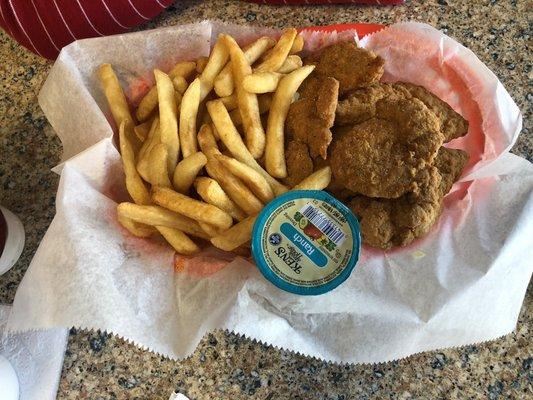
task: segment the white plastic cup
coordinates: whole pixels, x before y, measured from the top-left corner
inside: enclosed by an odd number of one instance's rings
[[[0,241],[0,275],[1,275],[10,269],[16,262],[19,258],[24,247],[25,239],[25,233],[23,225],[16,215],[0,205],[0,239],[3,235],[5,238],[5,242],[2,250],[2,244]]]

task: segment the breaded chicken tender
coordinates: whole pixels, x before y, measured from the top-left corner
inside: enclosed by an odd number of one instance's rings
[[[352,90],[359,88],[368,86],[379,81],[384,71],[384,60],[372,51],[357,47],[356,43],[352,41],[346,41],[337,43],[325,48],[318,56],[309,57],[306,61],[307,64],[314,64],[316,67],[311,76],[318,77],[332,77],[338,80],[340,84],[339,89],[339,95],[342,95]]]
[[[385,99],[377,101],[375,117],[353,126],[332,143],[330,158],[333,177],[347,189],[371,197],[396,198],[408,192],[418,192],[418,182],[414,179],[420,171],[432,163],[443,141],[443,137],[439,130],[440,124],[435,115],[418,99]]]
[[[379,199],[358,195],[352,198],[349,204],[351,209],[359,218],[363,242],[372,246],[384,249],[389,249],[394,246],[405,246],[417,238],[427,233],[436,222],[441,213],[443,196],[448,192],[453,184],[459,177],[468,159],[467,153],[461,150],[441,148],[438,153],[434,166],[430,166],[419,174],[419,193],[408,193],[397,199]]]

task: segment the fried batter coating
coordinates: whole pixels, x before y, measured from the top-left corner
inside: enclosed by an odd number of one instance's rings
[[[302,180],[313,173],[313,161],[309,154],[308,146],[304,143],[293,140],[290,140],[286,146],[285,152],[287,168],[287,176],[284,180],[284,183],[290,187],[294,186],[302,181]]]
[[[372,246],[384,249],[389,249],[394,246],[404,246],[428,232],[437,220],[441,213],[443,196],[448,192],[453,184],[459,177],[468,159],[467,153],[461,150],[448,149],[443,147],[439,150],[434,166],[430,166],[419,173],[417,177],[419,184],[419,193],[408,193],[397,199],[386,199],[372,198],[360,195],[353,197],[349,204],[351,209],[359,218],[363,242]]]
[[[331,128],[334,122],[338,96],[339,82],[333,78],[326,77],[324,78],[313,78],[311,81],[301,93],[301,98],[290,106],[286,122],[287,132],[288,136],[294,140],[307,144],[309,148],[309,152],[312,158],[320,156],[325,159],[327,156],[327,150],[332,138]]]
[[[370,85],[379,81],[384,71],[384,60],[373,52],[359,47],[352,41],[344,41],[332,45],[326,48],[317,56],[309,57],[306,61],[307,64],[315,64],[316,68],[311,76],[333,77],[339,81],[340,85],[338,94],[342,95],[352,90]]]
[[[345,188],[370,197],[396,198],[407,192],[418,192],[418,182],[414,179],[421,170],[432,163],[443,141],[443,137],[439,130],[439,122],[435,115],[418,99],[387,99],[376,102],[376,116],[360,124],[354,126],[335,140],[331,147],[330,158],[333,176]]]
[[[434,112],[441,122],[441,131],[445,137],[444,141],[447,142],[453,139],[466,135],[468,131],[468,122],[461,115],[456,112],[445,102],[423,87],[408,83],[399,82],[393,85],[395,89],[405,89],[414,97],[422,101],[430,110]]]

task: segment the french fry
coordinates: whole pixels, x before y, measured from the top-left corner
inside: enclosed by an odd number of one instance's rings
[[[198,111],[200,103],[201,82],[200,78],[196,78],[189,86],[183,96],[180,110],[179,123],[179,136],[183,157],[185,158],[197,152],[198,151],[197,142],[196,123]]]
[[[206,168],[208,175],[217,181],[228,196],[248,215],[252,215],[258,213],[263,208],[263,204],[251,191],[244,183],[233,175],[215,158],[208,158],[208,163],[206,164]]]
[[[220,140],[220,136],[216,128],[212,122],[210,124],[212,130],[212,134],[216,141]],[[241,123],[242,125],[242,121],[241,119]],[[240,118],[240,113],[239,116]]]
[[[199,224],[204,231],[211,237],[214,237],[220,235],[223,231],[211,225],[204,222],[199,222]]]
[[[225,106],[228,111],[231,111],[238,108],[237,94],[233,94],[225,97],[222,97],[219,99]]]
[[[201,74],[204,70],[206,66],[208,61],[208,57],[204,56],[200,56],[196,61],[196,72],[199,74]]]
[[[255,72],[273,72],[277,71],[283,64],[289,54],[294,42],[297,32],[294,28],[290,28],[285,30],[274,47],[271,51],[259,65],[255,68]]]
[[[204,100],[213,88],[215,80],[228,61],[229,57],[228,50],[220,36],[219,37],[212,50],[205,68],[199,78],[201,82],[201,90],[200,101]]]
[[[152,236],[157,234],[157,230],[154,227],[137,222],[126,217],[122,215],[117,215],[118,222],[127,230],[134,236],[144,238]]]
[[[98,76],[100,81],[112,115],[117,127],[120,127],[123,121],[129,122],[130,124],[134,125],[134,121],[129,109],[127,101],[114,70],[110,64],[101,64],[98,70]]]
[[[158,98],[157,89],[154,85],[147,93],[143,98],[139,104],[136,111],[136,116],[139,121],[144,121],[149,118],[149,117],[158,105]],[[187,79],[196,68],[196,64],[193,62],[178,62],[169,72],[168,74],[171,79],[180,76]]]
[[[150,151],[148,165],[149,163],[149,182],[154,186],[171,187],[171,184],[167,167],[168,163],[167,162],[168,154],[165,145],[161,143],[157,143]]]
[[[261,37],[243,49],[244,55],[249,65],[251,65],[269,49],[273,47],[276,43],[271,37]],[[216,94],[220,97],[224,97],[232,95],[234,88],[234,82],[232,72],[231,60],[215,79],[214,86]]]
[[[230,228],[219,235],[211,238],[211,243],[216,247],[225,251],[231,251],[249,241],[252,235],[253,228],[257,215],[248,217]]]
[[[251,240],[253,228],[257,215],[252,215],[233,226],[219,235],[211,238],[211,243],[216,247],[226,251],[232,251],[235,249]],[[331,170],[329,166],[321,169],[315,172],[303,180],[300,184],[292,189],[307,190],[321,190],[328,186],[331,178]]]
[[[244,77],[252,73],[251,68],[245,57],[243,52],[233,38],[227,35],[222,35],[230,54],[232,65],[233,77],[236,84],[236,90],[239,108],[241,114],[246,140],[247,147],[254,158],[259,158],[263,154],[265,146],[265,134],[262,125],[259,112],[257,94],[247,92],[244,88],[242,84]],[[218,125],[217,130],[221,133]]]
[[[150,131],[152,125],[153,119],[150,119],[140,124],[135,126],[134,129],[135,134],[140,141],[144,143]]]
[[[272,176],[278,178],[285,178],[287,175],[284,146],[284,127],[287,114],[294,95],[300,85],[304,80],[313,70],[316,66],[310,65],[296,70],[282,78],[274,95],[269,113],[267,127],[267,139],[265,153],[265,163],[268,173]]]
[[[326,188],[330,184],[331,178],[331,169],[328,165],[316,171],[304,179],[298,184],[291,189],[296,190],[322,190]]]
[[[183,99],[183,97],[181,93],[179,91],[175,90],[174,92],[175,102],[176,100],[177,111],[179,114],[181,107],[181,103]]]
[[[273,92],[275,91],[280,80],[283,76],[282,74],[275,72],[258,72],[244,77],[243,84],[244,89],[249,92],[258,94],[265,93]]]
[[[219,208],[207,203],[193,199],[187,196],[167,188],[159,187],[152,187],[152,200],[157,204],[168,209],[184,215],[197,221],[205,222],[222,229],[228,229],[232,224],[232,217],[227,213]]]
[[[161,71],[154,70],[157,88],[159,108],[159,121],[160,141],[166,146],[168,154],[168,159],[167,163],[169,171],[173,171],[177,163],[179,151],[179,142],[177,120],[177,107],[174,88],[170,77]]]
[[[302,67],[303,63],[302,59],[299,56],[295,55],[289,55],[277,72],[283,74],[287,74],[301,67]]]
[[[156,226],[156,228],[170,245],[171,245],[178,254],[191,255],[199,252],[200,248],[183,232],[180,230],[175,228],[171,228],[164,226]]]
[[[159,123],[159,119],[157,116],[153,121],[150,131],[139,152],[137,158],[137,162],[136,167],[138,172],[143,179],[148,182],[150,181],[149,170],[149,156],[151,151],[156,144],[160,142]]]
[[[246,214],[232,201],[224,191],[216,180],[208,177],[197,177],[194,183],[195,188],[197,192],[204,201],[217,207],[225,211],[235,219],[240,221],[246,218]]]
[[[207,158],[211,158],[216,154],[221,154],[218,148],[217,141],[213,133],[214,126],[211,124],[203,124],[200,129],[197,137],[201,150]]]
[[[304,38],[300,35],[298,34],[295,38],[291,48],[290,50],[290,54],[293,54],[298,53],[303,50],[304,44]]]
[[[207,162],[206,156],[201,152],[197,152],[185,158],[177,164],[176,168],[173,175],[173,181],[174,187],[179,193],[187,194],[189,190],[200,170],[204,167]]]
[[[136,169],[135,162],[135,156],[133,148],[129,138],[126,134],[126,125],[131,123],[131,121],[122,121],[122,122],[119,128],[119,138],[120,148],[123,165],[125,176],[126,189],[136,204],[151,204],[151,201],[149,193],[142,179]]]
[[[208,110],[222,141],[233,156],[233,157],[254,169],[264,177],[272,188],[276,195],[282,194],[288,190],[285,186],[278,182],[261,167],[245,146],[228,113],[224,106],[220,100],[215,100],[207,103]]]
[[[217,155],[216,158],[234,175],[245,183],[250,189],[262,202],[267,203],[275,197],[271,187],[262,175],[252,168],[233,158],[222,155]]]
[[[171,79],[175,90],[181,94],[183,95],[187,89],[188,85],[187,80],[182,76],[177,76]]]
[[[118,215],[146,225],[155,226],[166,226],[166,227],[178,229],[190,235],[205,239],[210,237],[202,230],[197,221],[159,206],[149,205],[143,206],[131,203],[125,202],[119,204],[117,207],[117,211]]]

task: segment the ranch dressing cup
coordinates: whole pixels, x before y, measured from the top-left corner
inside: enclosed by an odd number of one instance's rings
[[[355,216],[345,205],[324,191],[310,190],[289,191],[270,202],[260,213],[254,225],[252,240],[252,254],[257,266],[266,279],[282,290],[301,295],[318,295],[332,290],[348,278],[358,260],[361,243],[359,225]]]

